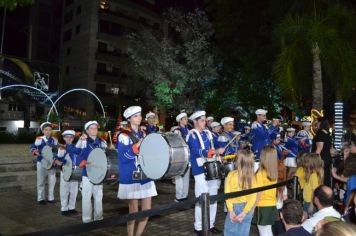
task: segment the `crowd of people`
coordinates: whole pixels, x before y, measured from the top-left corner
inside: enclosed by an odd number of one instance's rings
[[[215,196],[221,188],[226,193],[266,186],[298,176],[301,193],[298,200],[290,200],[291,189],[287,186],[267,190],[254,194],[228,199],[224,205],[226,217],[223,231],[217,228],[215,222],[218,203],[214,201],[210,206],[210,230],[211,234],[238,235],[249,235],[251,224],[255,224],[261,236],[278,235],[323,235],[327,232],[335,231],[356,232],[352,225],[356,223],[356,139],[354,134],[349,143],[344,143],[343,158],[331,156],[332,140],[329,130],[329,124],[326,118],[319,118],[315,136],[310,134],[311,122],[303,119],[300,131],[293,127],[282,128],[280,119],[273,119],[270,125],[266,126],[267,110],[257,109],[256,120],[251,125],[246,125],[243,130],[238,131],[233,117],[224,117],[218,122],[212,117],[207,117],[205,111],[197,111],[189,116],[185,111],[176,115],[177,126],[172,127],[170,131],[183,138],[190,149],[189,163],[182,175],[174,177],[176,192],[174,201],[178,202],[188,200],[190,179],[193,175],[195,197],[199,197],[203,192]],[[75,165],[82,169],[82,181],[65,181],[61,172],[60,187],[61,213],[65,216],[77,213],[75,209],[76,197],[80,187],[82,195],[82,222],[86,223],[103,219],[102,199],[103,195],[103,184],[93,184],[87,176],[88,156],[94,148],[117,149],[119,181],[117,198],[127,200],[130,213],[151,208],[152,199],[157,193],[154,180],[143,177],[134,179],[135,173],[142,171],[138,162],[140,146],[146,135],[159,132],[158,127],[154,124],[155,114],[150,111],[145,117],[148,125],[142,126],[142,109],[138,106],[132,106],[123,111],[126,122],[114,138],[116,142],[115,146],[107,145],[105,141],[98,137],[98,122],[88,121],[84,126],[85,131],[76,143],[73,143],[75,135],[74,130],[66,130],[61,134],[65,143],[61,144],[52,136],[51,124],[46,122],[41,125],[42,136],[37,137],[30,150],[37,158],[37,201],[41,204],[54,203],[55,168],[47,169],[41,165],[41,151],[45,145],[59,146],[53,165],[62,167],[67,161],[63,158],[67,152]],[[142,235],[149,219],[145,218],[137,222],[130,220],[127,224],[128,235]],[[201,207],[198,202],[195,206],[194,232],[198,235],[202,235],[202,224]],[[207,165],[217,163],[222,166],[222,175],[212,178],[207,177]],[[44,186],[48,176],[48,197],[46,202]],[[335,200],[344,202],[335,210]],[[338,165],[333,164],[334,159],[340,160]],[[94,211],[92,207],[92,197],[94,201]]]

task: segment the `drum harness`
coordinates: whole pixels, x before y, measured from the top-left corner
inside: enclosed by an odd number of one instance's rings
[[[137,155],[135,155],[134,162],[135,162],[136,170],[134,171],[133,172],[132,176],[134,180],[139,180],[147,178],[143,172],[138,162]],[[124,129],[126,130],[122,130],[118,135],[118,136],[122,133],[127,134],[131,140],[133,144],[135,144],[139,142],[139,138],[131,131]],[[118,138],[117,139],[118,141]]]

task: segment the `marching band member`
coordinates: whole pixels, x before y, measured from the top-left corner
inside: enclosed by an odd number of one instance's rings
[[[190,170],[190,164],[189,164],[185,172],[182,176],[176,176],[175,179],[176,196],[175,201],[177,202],[187,200],[189,191]],[[188,119],[187,114],[183,112],[178,115],[177,114],[176,121],[178,122],[179,126],[173,132],[179,135],[185,140],[189,132],[188,127],[187,129]]]
[[[259,159],[260,153],[263,147],[271,143],[270,138],[269,132],[267,128],[264,124],[266,120],[266,115],[267,111],[262,109],[258,109],[255,113],[257,116],[257,120],[253,123],[251,127],[252,131],[251,130],[252,136],[252,151],[255,153],[256,157],[256,161],[260,160]]]
[[[101,148],[105,149],[107,146],[106,142],[98,137],[98,127],[99,125],[97,121],[88,121],[84,126],[86,134],[84,133],[76,144],[76,148],[80,150],[80,154],[77,159],[77,163],[80,168],[83,168],[82,171],[82,219],[83,223],[87,223],[91,222],[94,217],[94,221],[102,220],[103,218],[102,197],[103,199],[103,184],[95,184],[91,183],[87,175],[86,169],[88,164],[87,159],[91,151],[96,148]],[[94,200],[94,216],[93,218],[92,203],[92,196]]]
[[[233,133],[234,129],[234,118],[230,117],[224,117],[221,119],[221,123],[223,127],[223,131],[221,135],[219,136],[218,141],[218,146],[221,148],[223,148],[234,138],[235,134]],[[239,148],[238,141],[236,138],[225,150],[223,154],[224,156],[227,155],[231,155],[235,154],[238,150]]]
[[[125,110],[123,115],[129,122],[127,129],[120,133],[118,137],[117,147],[118,153],[118,160],[120,177],[119,184],[119,188],[117,197],[120,199],[128,199],[129,213],[138,212],[139,206],[139,200],[141,200],[141,207],[142,211],[151,209],[151,198],[157,195],[155,184],[151,179],[140,179],[134,178],[135,173],[143,171],[139,168],[138,159],[139,149],[145,133],[139,128],[142,120],[141,107],[137,106],[130,106]],[[148,221],[148,218],[144,218],[138,222],[136,233],[135,233],[135,221],[127,221],[127,231],[129,236],[138,235],[142,234]]]
[[[77,195],[78,193],[78,181],[65,181],[64,178],[63,173],[61,170],[60,185],[60,189],[61,211],[62,215],[66,216],[78,213],[75,209]],[[65,147],[60,147],[58,150],[57,157],[55,161],[55,165],[61,166],[66,164],[65,156],[68,152],[71,159],[73,165],[75,165],[77,157],[76,153],[69,151],[75,149],[73,142],[75,135],[75,130],[67,130],[62,133],[62,136],[65,142]]]
[[[312,143],[312,139],[313,139],[311,132],[310,134],[311,126],[311,122],[307,120],[302,120],[302,125],[303,129],[299,131],[296,137],[300,139],[300,145],[299,150],[304,152],[307,153],[311,152]]]
[[[156,133],[160,130],[159,129],[154,123],[156,115],[155,113],[151,112],[150,112],[146,114],[146,119],[147,123],[146,128],[146,133],[148,134],[152,133]]]
[[[212,122],[214,122],[214,117],[210,116],[206,118],[206,122],[207,124],[206,125],[209,130],[212,131],[212,127],[211,126]]]
[[[288,168],[287,179],[290,179],[294,174],[296,170],[297,166],[297,161],[296,161],[298,153],[299,145],[299,141],[294,138],[295,133],[295,129],[293,128],[287,128],[287,132],[285,140],[285,146],[288,150],[285,161],[284,162],[285,166]]]
[[[274,118],[273,117],[272,122],[268,129],[270,137],[273,133],[275,135],[279,133],[280,121],[280,119],[278,118]]]
[[[52,131],[52,124],[48,122],[45,122],[40,125],[40,129],[44,136],[38,136],[35,141],[31,146],[31,153],[35,156],[37,156],[37,199],[38,203],[42,205],[46,204],[45,197],[45,178],[48,177],[48,203],[54,203],[54,191],[56,180],[56,169],[52,168],[48,170],[42,166],[41,160],[43,158],[41,154],[43,147],[47,145],[57,145],[58,141],[55,137],[51,137]]]
[[[249,126],[244,126],[244,132],[241,137],[241,141],[250,142],[251,142],[252,138],[251,127]]]
[[[216,151],[212,145],[212,136],[209,130],[206,129],[206,115],[205,111],[195,111],[190,117],[194,124],[194,129],[191,130],[187,137],[187,142],[189,146],[191,155],[190,160],[192,168],[192,173],[194,177],[195,181],[195,196],[198,197],[203,193],[208,193],[211,195],[217,194],[220,184],[220,180],[209,180],[207,181],[205,177],[203,165],[207,158],[212,158],[214,154],[219,154],[223,153],[224,149],[217,149]],[[201,207],[198,202],[195,206],[195,215],[194,232],[198,234],[198,235],[202,235],[202,226]],[[216,202],[210,205],[210,232],[216,234],[221,233],[221,230],[216,229],[214,226],[216,216],[217,206]]]
[[[280,134],[272,134],[271,139],[272,137],[272,146],[276,149],[278,157],[279,162],[280,161],[284,159],[283,158],[284,154],[283,149],[281,145],[281,138]]]
[[[221,129],[222,127],[220,123],[216,122],[212,122],[211,125],[213,138],[214,147],[218,147],[218,138],[221,133]]]

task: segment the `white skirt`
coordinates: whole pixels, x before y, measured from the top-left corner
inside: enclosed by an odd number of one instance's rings
[[[140,183],[128,184],[119,184],[118,195],[116,196],[120,199],[142,199],[150,197],[157,196],[157,193],[154,181],[151,181],[147,183],[142,185]]]
[[[297,167],[297,165],[296,158],[292,157],[287,157],[284,161],[285,166],[288,167]]]

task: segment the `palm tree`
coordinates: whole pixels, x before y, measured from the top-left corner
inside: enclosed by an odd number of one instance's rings
[[[323,110],[323,97],[324,85],[327,84],[333,88],[336,93],[337,99],[342,99],[352,94],[352,88],[355,84],[356,68],[355,64],[356,58],[353,48],[353,42],[352,38],[355,33],[355,16],[352,11],[337,4],[332,4],[318,13],[315,7],[312,15],[305,14],[288,14],[277,27],[274,33],[280,49],[280,53],[277,57],[274,70],[275,76],[281,87],[283,93],[290,98],[297,99],[312,94],[312,107],[319,110]]]

